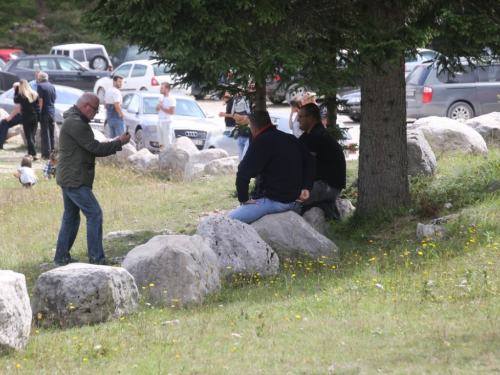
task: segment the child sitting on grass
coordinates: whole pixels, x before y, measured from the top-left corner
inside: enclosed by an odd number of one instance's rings
[[[21,167],[14,174],[15,177],[18,178],[23,187],[28,188],[32,188],[38,180],[34,170],[32,168],[32,158],[30,155],[26,155],[21,162]]]
[[[57,164],[57,155],[55,152],[51,152],[49,159],[46,164],[44,170],[44,176],[47,181],[51,178],[55,178],[56,174]]]

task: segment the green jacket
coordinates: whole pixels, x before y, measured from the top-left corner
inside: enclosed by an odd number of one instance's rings
[[[89,124],[90,121],[86,118],[76,106],[74,106],[64,113],[64,122],[61,128],[59,139],[59,153],[56,178],[57,184],[63,188],[78,188],[82,186],[87,186],[92,188],[95,172],[95,157],[102,157],[114,154],[122,149],[121,143],[119,139],[107,142],[100,142],[95,140],[93,132]]]

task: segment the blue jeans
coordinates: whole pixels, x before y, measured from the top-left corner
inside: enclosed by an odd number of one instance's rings
[[[241,205],[234,210],[228,213],[227,216],[233,219],[235,219],[243,222],[249,224],[268,214],[278,213],[288,211],[293,209],[297,203],[293,202],[289,203],[283,203],[266,198],[260,198],[254,200],[259,204],[247,204]]]
[[[236,140],[238,141],[239,153],[239,160],[241,161],[246,153],[247,150],[249,146],[249,137],[241,136]]]
[[[88,257],[90,263],[96,263],[105,258],[102,244],[103,222],[103,215],[99,204],[90,188],[86,186],[82,186],[78,188],[62,188],[64,207],[64,213],[62,219],[62,223],[59,234],[54,261],[56,263],[66,263],[71,259],[70,252],[76,238],[79,229],[80,221],[80,210],[82,211],[87,221],[87,237]]]
[[[124,133],[125,129],[125,121],[120,118],[109,118],[108,117],[107,122],[109,126],[109,133],[110,131],[109,137],[112,139]]]

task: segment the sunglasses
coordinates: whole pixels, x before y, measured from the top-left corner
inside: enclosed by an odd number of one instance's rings
[[[85,103],[88,105],[93,109],[94,109],[94,110],[96,114],[99,113],[100,108],[99,107],[95,107],[90,104],[91,103]]]

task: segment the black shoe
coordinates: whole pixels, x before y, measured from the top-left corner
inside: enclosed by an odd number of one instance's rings
[[[39,158],[35,156],[36,157],[33,157],[32,161],[34,162],[39,160]]]
[[[57,266],[64,266],[73,263],[78,263],[79,261],[80,260],[73,258],[69,258],[71,259],[65,260],[62,262],[55,262],[53,263]]]
[[[97,259],[93,259],[89,260],[90,265],[91,264],[100,265],[115,265],[119,264],[119,263],[106,257],[105,258]]]

